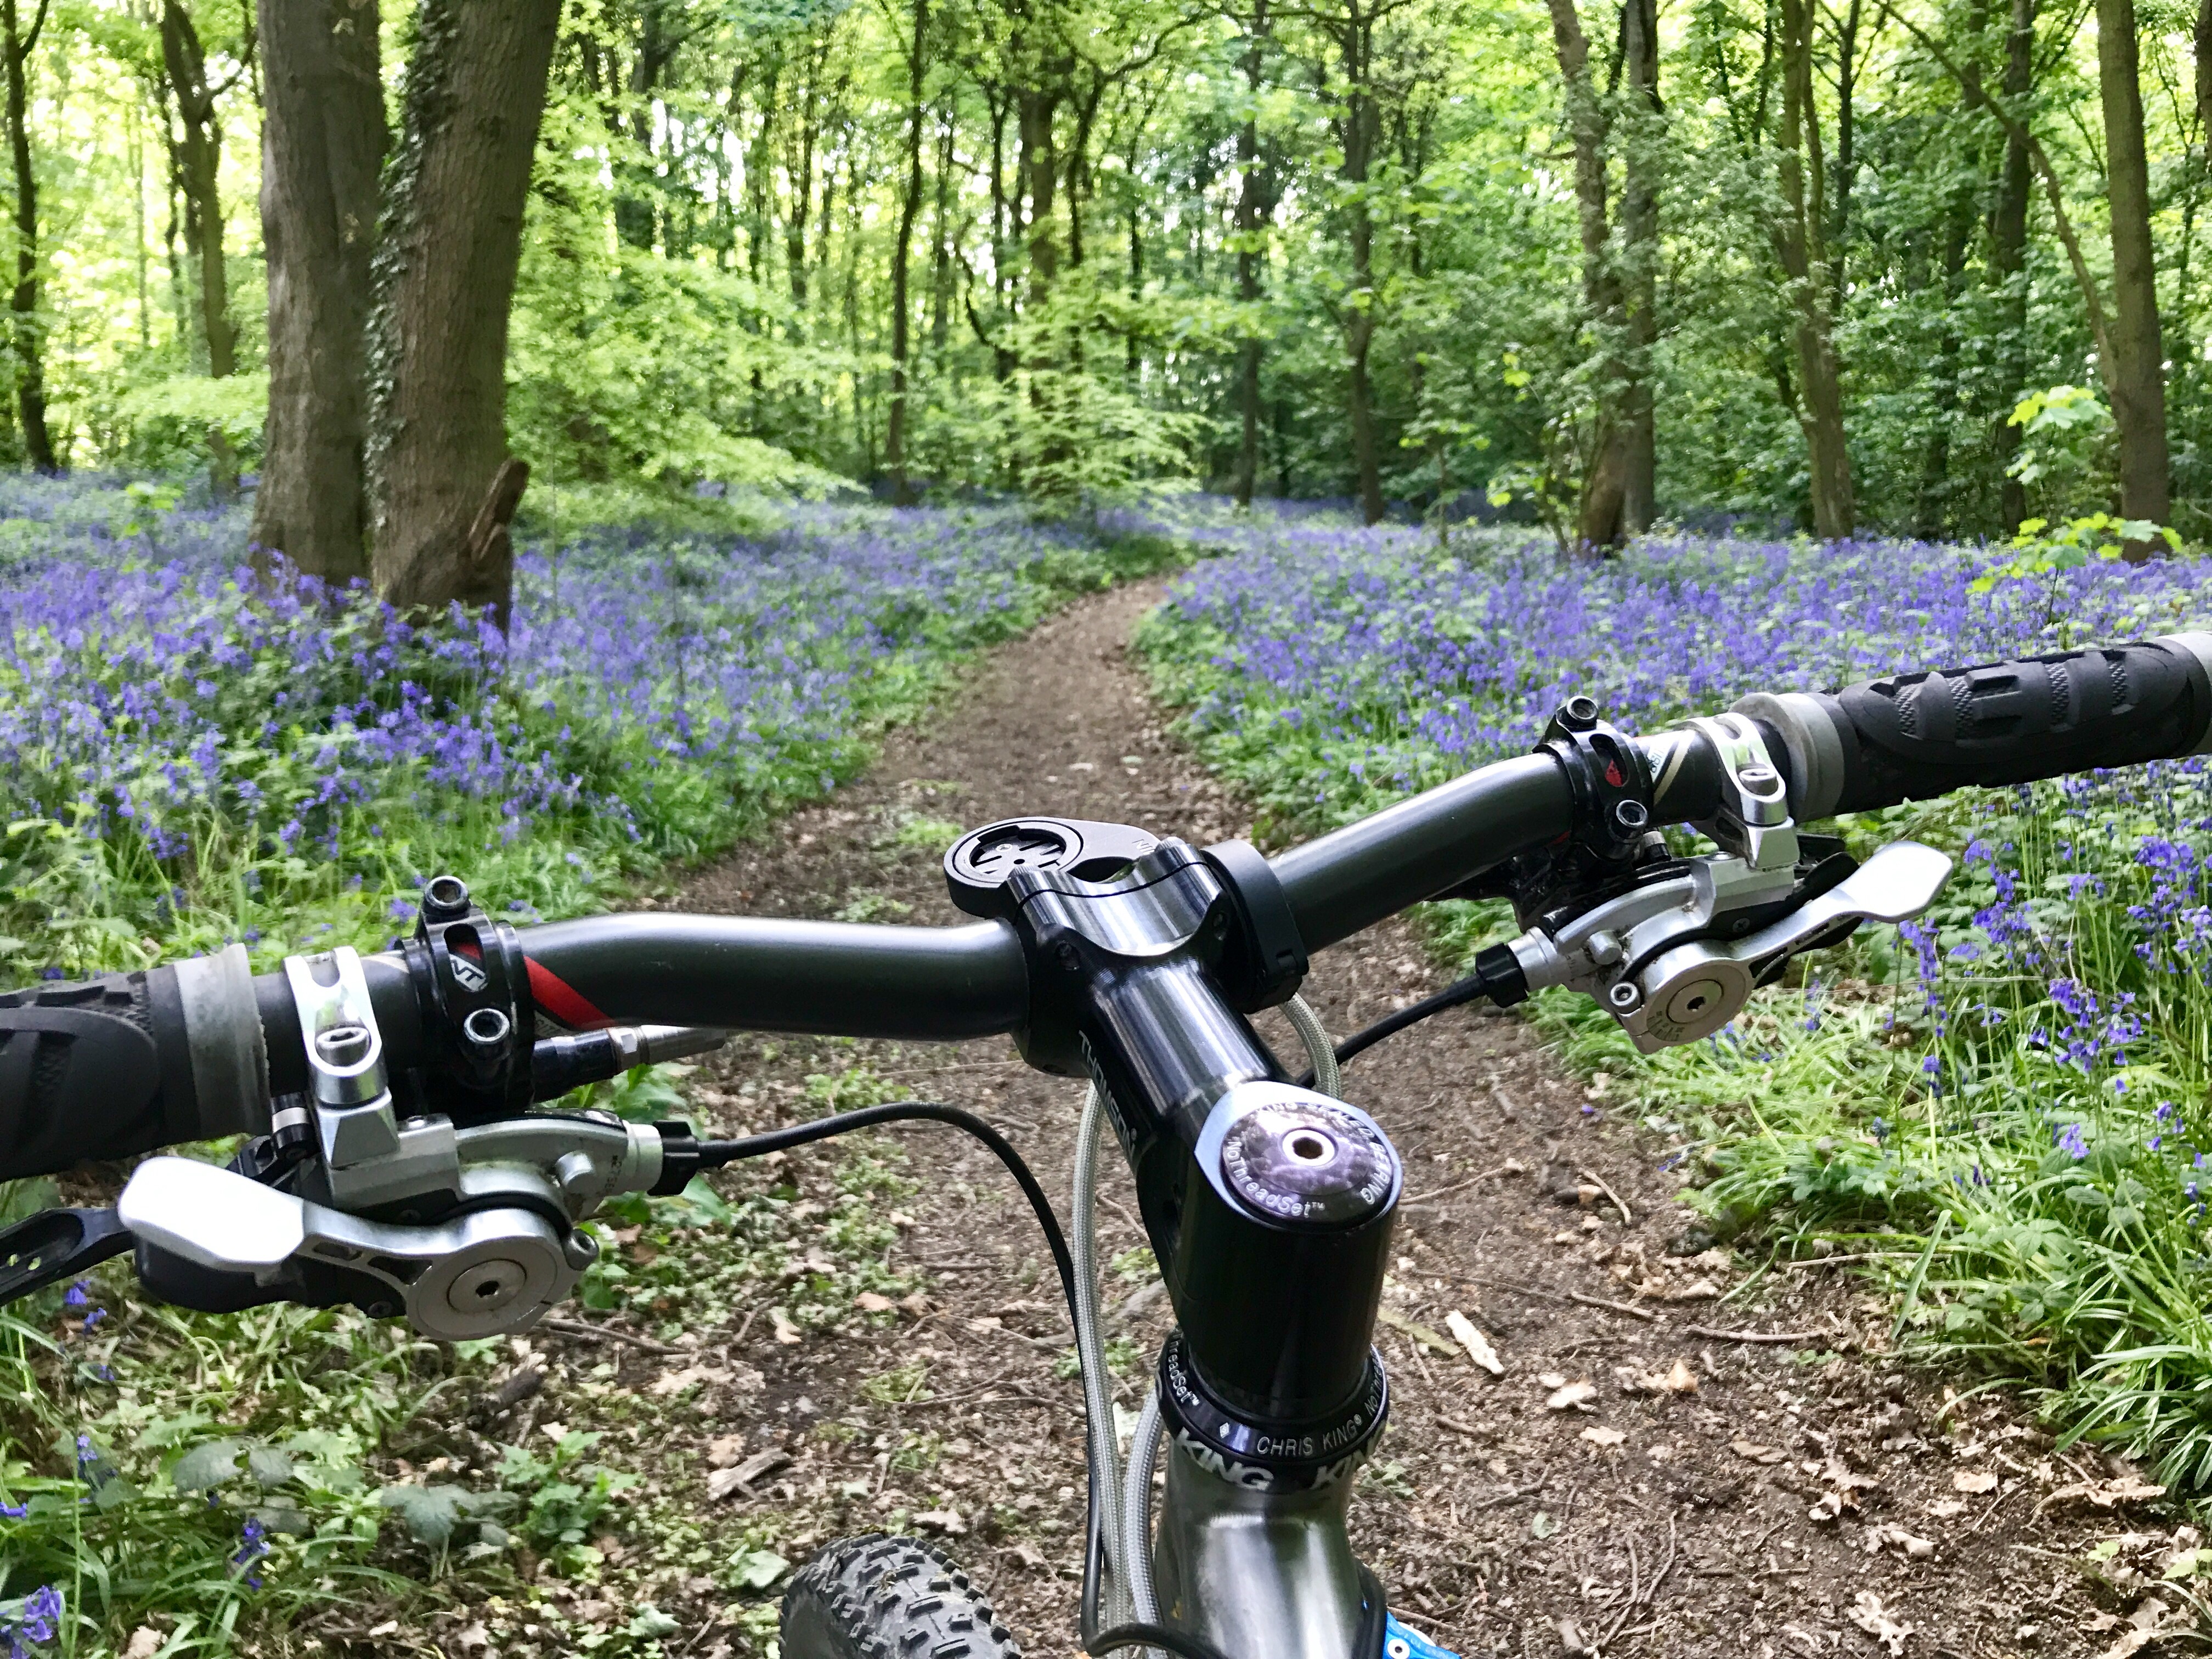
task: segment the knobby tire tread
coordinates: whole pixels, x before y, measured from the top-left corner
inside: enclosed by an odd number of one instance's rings
[[[782,1659],[1020,1659],[1020,1646],[978,1587],[942,1551],[917,1539],[873,1534],[834,1542],[818,1552],[797,1575],[783,1600],[781,1624]]]

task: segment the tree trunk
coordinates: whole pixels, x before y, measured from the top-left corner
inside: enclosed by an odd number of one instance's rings
[[[1623,46],[1631,100],[1620,222],[1625,340],[1620,419],[1624,447],[1620,529],[1625,535],[1639,535],[1650,528],[1656,515],[1656,428],[1652,353],[1656,340],[1656,308],[1659,243],[1657,217],[1662,109],[1658,91],[1658,32],[1656,0],[1626,0]]]
[[[301,572],[336,585],[368,574],[366,347],[380,168],[386,143],[376,0],[258,0],[265,71],[261,206],[268,271],[270,401],[252,538],[258,567],[280,553]]]
[[[471,528],[507,471],[505,355],[526,200],[560,11],[560,0],[420,0],[417,44],[407,76],[401,149],[392,169],[375,269],[376,305],[371,334],[370,466],[375,512],[373,570],[379,592],[401,607],[494,606],[503,626],[511,597],[512,561],[503,536],[472,536]]]
[[[904,448],[908,411],[910,319],[909,259],[913,234],[923,194],[922,131],[925,114],[924,88],[928,0],[913,0],[913,25],[908,69],[909,107],[907,185],[901,207],[892,263],[892,325],[890,402],[885,435],[885,459],[893,481],[895,502],[902,507],[911,502]]]
[[[2098,0],[2098,58],[2107,156],[2113,275],[2113,319],[2109,345],[2114,361],[2108,378],[2118,441],[2122,515],[2165,525],[2170,517],[2170,481],[2161,344],[2135,13],[2133,0]],[[2126,551],[2132,561],[2148,559],[2152,544],[2131,543]]]
[[[1784,216],[1775,237],[1796,316],[1795,340],[1801,398],[1800,421],[1808,441],[1814,535],[1826,541],[1847,537],[1854,527],[1853,485],[1845,441],[1840,380],[1827,303],[1830,283],[1823,228],[1826,214],[1823,161],[1814,99],[1812,21],[1808,0],[1781,0],[1784,104],[1778,166]]]
[[[1048,298],[1059,269],[1059,248],[1054,238],[1053,219],[1059,173],[1054,131],[1059,99],[1056,93],[1027,88],[1018,94],[1018,177],[1028,200],[1029,306],[1040,312]]]
[[[798,150],[791,168],[793,197],[792,210],[786,221],[786,251],[789,290],[795,311],[803,313],[806,305],[808,290],[806,235],[812,197],[820,65],[818,61],[808,76],[797,141]]]
[[[1958,324],[1966,293],[1965,266],[1979,180],[1969,176],[1954,187],[1947,211],[1941,268],[1944,306],[1936,359],[1929,370],[1928,380],[1933,408],[1915,504],[1916,531],[1923,539],[1935,540],[1945,532],[1951,488],[1948,475],[1951,432],[1959,398],[1960,338]]]
[[[954,162],[955,122],[948,116],[941,130],[937,161],[933,218],[934,237],[931,283],[929,336],[931,353],[940,358],[949,345],[951,300],[952,289],[952,232],[950,222],[951,173]]]
[[[2028,211],[2033,167],[2024,127],[2008,131],[1996,204],[1992,218],[1990,265],[1992,283],[2002,289],[2000,309],[2002,325],[1997,355],[2001,380],[1999,404],[1994,417],[1995,450],[2005,472],[2001,483],[2000,513],[2005,532],[2014,534],[2027,514],[2026,485],[2010,471],[2022,435],[2008,417],[2024,393],[2028,373],[2027,255]],[[2012,0],[2002,87],[2009,108],[2022,113],[2033,86],[2035,0]],[[2207,15],[2212,15],[2212,0],[2204,0]]]
[[[1588,73],[1589,46],[1574,0],[1549,0],[1555,51],[1561,74],[1566,120],[1575,155],[1575,179],[1584,305],[1607,357],[1595,439],[1585,463],[1576,535],[1577,550],[1590,551],[1617,545],[1620,539],[1629,479],[1630,439],[1626,423],[1617,416],[1621,369],[1613,360],[1614,343],[1625,337],[1621,289],[1609,256],[1607,167],[1605,148],[1607,129]]]
[[[177,103],[182,136],[178,146],[179,174],[186,204],[185,244],[198,266],[201,322],[210,378],[226,378],[234,373],[237,331],[228,314],[224,221],[220,195],[221,130],[216,118],[216,96],[207,82],[204,50],[195,26],[179,0],[165,0],[160,27],[165,70]]]
[[[1351,190],[1349,235],[1352,267],[1346,329],[1349,354],[1349,415],[1358,491],[1364,523],[1372,525],[1382,520],[1386,508],[1380,485],[1378,441],[1375,427],[1370,364],[1376,299],[1372,267],[1373,221],[1366,188],[1376,123],[1372,94],[1367,81],[1374,24],[1372,15],[1352,0],[1340,39],[1348,89],[1345,119],[1343,175]]]
[[[1255,108],[1239,131],[1237,155],[1243,179],[1237,209],[1238,295],[1246,311],[1239,353],[1238,393],[1242,427],[1234,496],[1239,507],[1250,507],[1260,464],[1260,404],[1262,346],[1256,313],[1261,294],[1260,276],[1270,187],[1262,162],[1255,112],[1262,85],[1263,49],[1268,29],[1267,0],[1256,0],[1243,60],[1248,94]]]
[[[1856,175],[1856,124],[1855,92],[1857,67],[1857,36],[1861,21],[1862,0],[1850,0],[1838,31],[1837,113],[1837,156],[1833,227],[1831,240],[1830,303],[1832,315],[1843,309],[1850,216]]]
[[[41,264],[37,182],[28,132],[28,65],[48,15],[48,0],[40,0],[27,33],[20,27],[17,0],[0,0],[0,56],[4,56],[8,134],[15,183],[15,281],[10,295],[11,343],[15,360],[16,401],[22,425],[26,455],[35,470],[50,474],[59,470],[46,421],[46,397],[43,375],[44,320],[39,312]]]

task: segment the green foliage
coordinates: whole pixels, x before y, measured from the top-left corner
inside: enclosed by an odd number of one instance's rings
[[[259,464],[269,397],[269,378],[265,371],[216,379],[193,374],[173,375],[131,388],[116,402],[116,434],[122,459],[132,468],[171,475],[203,469],[207,464],[210,432],[220,432],[240,467],[250,471]]]

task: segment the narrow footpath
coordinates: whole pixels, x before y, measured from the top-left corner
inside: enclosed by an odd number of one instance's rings
[[[1354,1503],[1355,1540],[1406,1619],[1463,1654],[1657,1659],[1716,1655],[2127,1656],[2184,1608],[2154,1589],[2167,1555],[2197,1540],[2156,1511],[2124,1507],[2125,1469],[2051,1441],[2007,1405],[1885,1364],[1888,1315],[1843,1267],[1773,1273],[1747,1290],[1755,1261],[1680,1250],[1692,1226],[1660,1145],[1561,1069],[1518,1018],[1462,1011],[1417,1028],[1348,1066],[1345,1090],[1394,1135],[1410,1174],[1380,1341],[1394,1378],[1393,1426]],[[1072,1656],[1082,1509],[1079,1404],[1063,1309],[1029,1212],[988,1155],[951,1132],[913,1126],[891,1136],[908,1160],[890,1266],[924,1288],[897,1304],[896,1329],[805,1335],[747,1305],[727,1310],[720,1361],[757,1370],[759,1385],[712,1429],[759,1471],[711,1501],[795,1560],[813,1543],[891,1522],[938,1539],[984,1583],[1031,1656]],[[954,921],[938,866],[948,830],[1029,811],[1132,823],[1200,843],[1246,833],[1250,818],[1170,733],[1125,644],[1158,587],[1141,585],[1087,600],[981,662],[935,717],[892,738],[871,774],[668,896],[671,908],[919,922]],[[938,1047],[744,1040],[691,1080],[703,1115],[754,1130],[820,1114],[837,1078],[873,1074],[902,1094],[968,1104],[1004,1127],[1064,1206],[1080,1097],[1074,1085],[1024,1070],[1006,1042]],[[1393,924],[1318,958],[1306,993],[1334,1032],[1346,1032],[1438,985],[1411,932]],[[1169,1321],[1156,1285],[1142,1277],[1130,1183],[1116,1168],[1102,1217],[1110,1332],[1126,1343],[1122,1400],[1136,1401]],[[807,1152],[771,1173],[733,1171],[738,1190],[781,1181],[819,1197],[848,1153]],[[1457,1314],[1494,1344],[1502,1375],[1480,1369],[1453,1332]],[[2083,1565],[2098,1539],[2130,1535],[2097,1584]],[[1262,1029],[1281,1054],[1296,1052],[1288,1028],[1271,1015]]]

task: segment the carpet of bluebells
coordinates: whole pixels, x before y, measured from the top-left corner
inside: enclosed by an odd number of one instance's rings
[[[2057,1428],[2148,1456],[2176,1484],[2212,1487],[2212,775],[2188,761],[1905,807],[1844,823],[1856,851],[1909,834],[1960,856],[1942,906],[1919,924],[1872,933],[1762,995],[1720,1038],[1644,1060],[1590,1005],[1553,993],[1537,1013],[1601,1091],[1593,1111],[1628,1111],[1665,1136],[1713,1233],[1747,1250],[1860,1256],[1897,1294],[1897,1341],[2027,1380]],[[1218,554],[1177,585],[1145,638],[1158,678],[1212,760],[1267,805],[1281,835],[1353,818],[1402,793],[1531,746],[1551,710],[1578,691],[1631,731],[1719,708],[1753,689],[1825,689],[1900,668],[1968,663],[2212,623],[2212,561],[2044,568],[2011,550],[1867,542],[1831,547],[1659,536],[1603,564],[1563,561],[1547,544],[1508,532],[1361,531],[1310,519],[1186,526]],[[1456,955],[1509,931],[1495,909],[1446,904],[1431,918],[1443,948]]]
[[[1070,591],[1104,580],[1113,556],[1096,539],[1034,526],[1014,513],[799,507],[763,536],[573,531],[556,547],[525,542],[512,635],[454,620],[415,628],[358,592],[333,595],[301,580],[270,591],[243,569],[246,512],[179,505],[140,489],[17,477],[0,485],[0,981],[125,966],[243,938],[270,959],[303,941],[372,943],[409,920],[422,881],[450,867],[522,918],[584,908],[622,876],[722,846],[787,801],[822,793],[860,764],[872,732],[933,685],[951,656],[1023,629]]]

